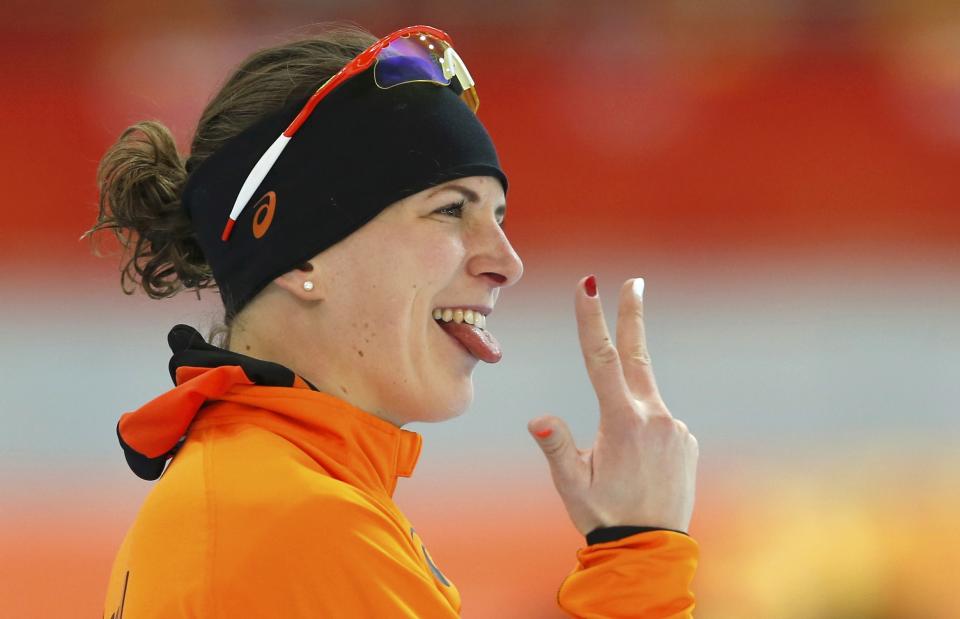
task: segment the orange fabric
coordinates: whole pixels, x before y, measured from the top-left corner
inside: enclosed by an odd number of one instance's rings
[[[301,379],[288,388],[253,384],[235,365],[215,368],[180,368],[177,387],[143,407],[150,419],[160,425],[164,416],[174,425],[193,416],[187,439],[149,495],[115,558],[105,603],[105,618],[231,617],[394,617],[457,618],[461,599],[455,586],[434,564],[421,539],[391,498],[399,476],[411,476],[420,452],[421,436],[401,429],[329,395],[310,389]],[[579,617],[620,617],[626,614],[601,614],[636,599],[650,608],[674,608],[678,588],[686,585],[695,547],[650,542],[670,538],[657,532],[593,546],[579,553],[580,567],[565,581],[559,597],[562,607]]]
[[[133,413],[124,414],[119,421],[119,429],[127,443],[146,456],[155,457],[165,453],[174,446],[190,425],[196,411],[208,400],[215,399],[227,392],[237,383],[252,384],[240,366],[223,366],[214,368],[179,367],[176,372],[178,386],[148,403]]]
[[[592,545],[578,551],[578,566],[563,582],[558,597],[560,607],[575,617],[587,619],[643,618],[691,618],[695,600],[690,588],[698,560],[698,545],[691,537],[671,531],[652,531],[634,535],[617,541]]]
[[[391,498],[398,477],[411,475],[420,452],[421,436],[398,428],[330,396],[310,389],[251,385],[239,373],[238,382],[197,414],[188,438],[146,500],[116,557],[107,594],[105,616],[140,618],[181,617],[457,617],[460,606],[459,592],[439,571],[432,570],[423,543]],[[200,373],[192,370],[167,404],[188,409],[197,403],[183,394],[197,392],[193,383],[222,368]],[[168,414],[176,420],[191,411],[169,409]],[[160,407],[159,398],[147,406]]]

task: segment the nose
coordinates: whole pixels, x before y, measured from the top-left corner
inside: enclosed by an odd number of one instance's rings
[[[496,287],[506,287],[511,286],[519,281],[523,273],[523,263],[509,241],[502,227],[492,220],[482,225],[482,230],[474,229],[474,250],[467,263],[468,272],[472,275],[486,278]]]

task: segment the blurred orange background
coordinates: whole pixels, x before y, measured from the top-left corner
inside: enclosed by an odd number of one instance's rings
[[[249,53],[333,19],[354,21],[379,35],[404,25],[427,22],[450,32],[479,85],[481,119],[492,133],[511,181],[507,232],[527,265],[523,282],[503,294],[492,325],[506,352],[501,364],[477,370],[477,404],[463,418],[415,428],[426,440],[416,475],[401,483],[396,498],[464,597],[463,617],[559,617],[554,595],[582,543],[553,491],[544,461],[525,429],[526,420],[547,411],[566,417],[584,447],[596,427],[596,406],[577,351],[571,300],[577,278],[596,272],[612,325],[618,283],[637,274],[647,278],[647,326],[654,366],[667,403],[698,437],[702,449],[697,503],[691,534],[701,543],[701,565],[694,583],[700,618],[958,618],[956,557],[960,554],[960,209],[960,10],[953,3],[777,1],[636,3],[280,2],[16,2],[0,22],[3,136],[0,161],[6,195],[0,238],[0,377],[0,617],[68,617],[100,613],[110,562],[149,485],[127,471],[113,432],[117,417],[168,388],[166,333],[178,321],[205,327],[222,318],[215,293],[158,302],[119,292],[118,258],[96,259],[78,238],[96,219],[96,162],[127,125],[152,117],[170,126],[185,153],[201,110],[231,69]]]

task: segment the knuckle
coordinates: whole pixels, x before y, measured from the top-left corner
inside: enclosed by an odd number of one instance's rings
[[[647,432],[659,437],[660,440],[673,444],[681,445],[692,435],[684,422],[671,416],[664,410],[664,412],[649,412],[642,415],[642,424]]]
[[[662,432],[672,432],[676,430],[676,426],[673,419],[670,416],[661,414],[648,414],[645,419],[645,423],[648,428]]]
[[[617,351],[608,338],[605,337],[603,342],[599,345],[593,348],[590,353],[590,358],[595,364],[603,366],[612,365],[616,364],[619,360],[619,356]]]
[[[661,417],[672,421],[674,419],[664,403],[657,394],[655,398],[646,400],[642,402],[646,415],[650,417]]]
[[[580,326],[586,328],[590,328],[592,325],[605,324],[605,316],[602,309],[599,305],[588,304],[587,306],[582,307],[579,317]]]
[[[634,435],[638,431],[642,431],[646,424],[646,420],[643,414],[637,411],[636,408],[628,404],[622,410],[616,411],[618,414],[624,429]]]
[[[646,347],[642,345],[637,345],[628,352],[628,357],[629,361],[644,365],[651,365],[652,361]]]
[[[543,445],[543,450],[546,456],[553,458],[557,456],[565,450],[565,440],[557,440],[557,441]]]
[[[621,309],[621,319],[636,320],[643,321],[644,315],[643,306],[637,303],[631,302]],[[633,295],[631,294],[631,300]]]
[[[654,383],[654,392],[652,396],[646,399],[643,403],[648,415],[660,417],[668,417],[673,420],[673,415],[671,415],[669,410],[663,400],[660,396],[660,392],[656,390],[656,386]]]

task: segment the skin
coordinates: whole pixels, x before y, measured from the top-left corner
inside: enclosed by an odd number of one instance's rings
[[[278,277],[243,310],[234,322],[230,350],[283,364],[325,391],[398,426],[414,421],[440,421],[464,413],[473,398],[472,372],[478,361],[434,323],[432,309],[473,305],[495,306],[500,289],[517,283],[524,268],[500,226],[505,209],[503,187],[493,177],[468,177],[431,188],[389,206],[374,219],[336,245],[313,257],[308,264]],[[600,425],[592,448],[578,449],[565,422],[550,414],[529,421],[528,429],[545,454],[555,486],[577,530],[585,534],[599,527],[622,525],[651,526],[687,531],[692,514],[699,445],[684,423],[671,416],[656,387],[644,334],[643,303],[629,279],[621,288],[615,346],[608,332],[599,298],[588,295],[583,278],[574,298],[583,358],[600,407]],[[308,279],[315,287],[309,292],[302,287]],[[487,324],[495,332],[496,316]],[[468,197],[461,211],[455,205]]]
[[[394,203],[361,228],[310,260],[311,271],[296,269],[275,279],[237,318],[231,338],[231,350],[284,364],[322,390],[399,426],[414,421],[440,421],[462,414],[473,399],[472,373],[478,361],[436,324],[431,314],[436,307],[495,306],[500,289],[514,284],[522,277],[523,265],[500,226],[506,209],[503,188],[495,178],[476,176],[444,183]],[[314,282],[313,291],[303,290],[304,281]],[[495,315],[487,326],[495,333]],[[456,203],[466,200],[459,212]]]
[[[599,428],[591,449],[578,449],[565,422],[554,416],[542,416],[529,422],[528,429],[538,442],[547,459],[555,485],[576,528],[584,535],[597,528],[621,525],[650,526],[688,532],[694,504],[696,471],[699,452],[698,443],[685,424],[671,415],[657,388],[646,343],[642,294],[637,294],[634,279],[628,280],[621,286],[615,345],[609,334],[599,296],[593,297],[584,290],[585,277],[579,284],[574,298],[580,343],[586,368],[597,397],[600,410]]]

